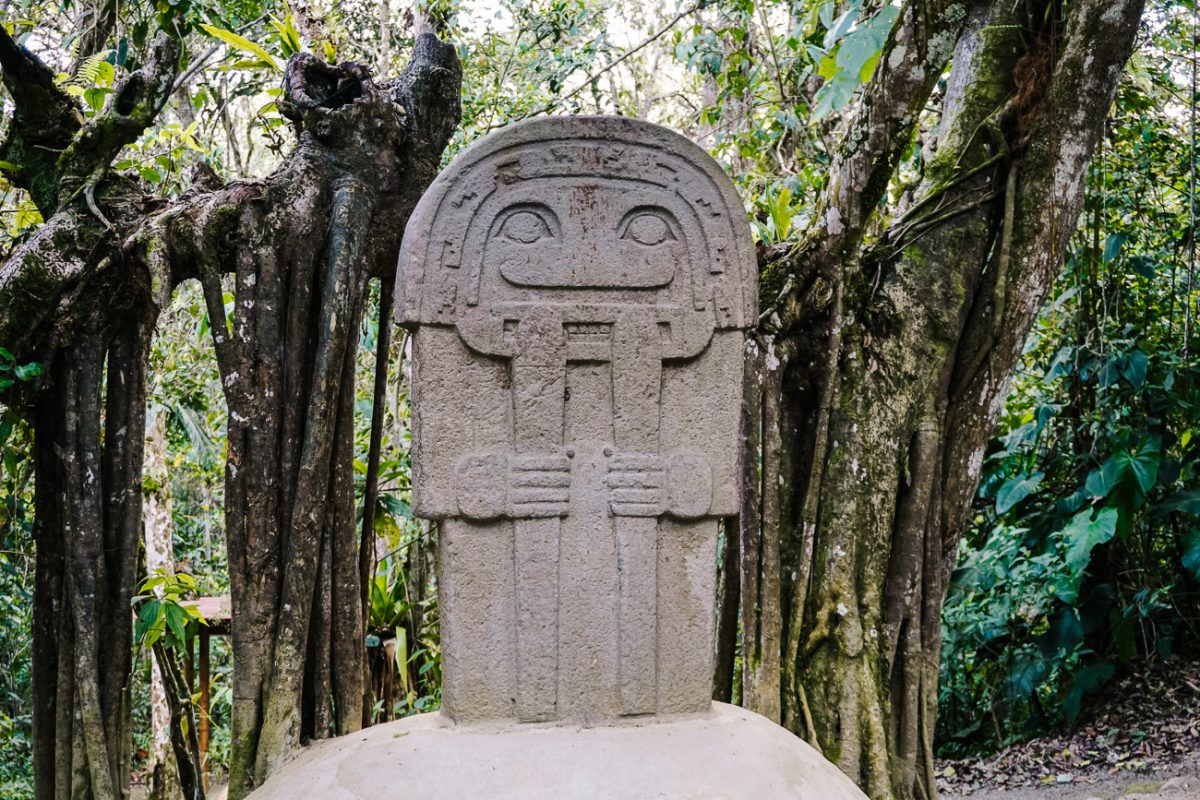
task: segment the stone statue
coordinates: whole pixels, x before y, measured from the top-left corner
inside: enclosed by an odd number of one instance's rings
[[[408,223],[398,266],[396,311],[413,338],[413,490],[415,514],[439,522],[439,599],[443,662],[442,712],[371,728],[353,745],[320,744],[254,794],[260,798],[374,797],[389,768],[420,785],[424,797],[551,798],[863,798],[853,784],[799,739],[758,715],[712,702],[717,519],[738,513],[737,472],[744,333],[756,316],[757,266],[743,207],[729,179],[702,149],[664,128],[627,118],[559,117],[526,121],[488,136],[457,157],[427,191]]]
[[[662,129],[618,119],[551,119],[518,127],[471,148],[431,187],[410,222],[401,257],[396,310],[414,334],[414,511],[441,522],[440,602],[444,666],[444,709],[456,719],[583,720],[705,709],[710,702],[716,519],[737,512],[736,471],[743,337],[755,310],[756,264],[741,202],[714,162],[693,145]]]

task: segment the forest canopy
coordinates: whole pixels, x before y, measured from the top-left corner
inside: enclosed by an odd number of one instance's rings
[[[517,121],[552,114],[615,114],[658,122],[701,144],[737,184],[756,243],[762,307],[747,347],[740,513],[722,521],[714,698],[754,709],[806,739],[875,798],[934,797],[944,758],[976,756],[1078,723],[1122,677],[1200,659],[1200,360],[1197,356],[1197,9],[1164,0],[682,0],[514,0],[409,2],[10,0],[0,5],[0,447],[0,796],[117,798],[133,784],[164,797],[203,791],[202,772],[240,798],[306,743],[440,705],[437,527],[412,515],[408,334],[390,319],[396,259],[407,216],[441,167],[482,135]],[[217,630],[192,601],[230,596],[229,636],[212,635],[210,665],[192,664],[202,630]]]

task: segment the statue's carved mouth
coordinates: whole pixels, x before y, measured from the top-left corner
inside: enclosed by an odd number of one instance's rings
[[[606,341],[611,338],[612,324],[603,322],[578,322],[574,323],[566,323],[564,327],[567,335],[568,342],[587,342]]]

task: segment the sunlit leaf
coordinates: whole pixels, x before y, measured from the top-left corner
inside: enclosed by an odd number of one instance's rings
[[[256,56],[261,63],[277,71],[283,71],[275,58],[261,46],[235,33],[202,23],[198,26],[212,36],[219,39],[237,50]]]

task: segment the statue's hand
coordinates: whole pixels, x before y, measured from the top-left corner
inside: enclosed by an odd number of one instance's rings
[[[514,456],[510,458],[510,515],[517,518],[556,517],[566,516],[568,512],[570,485],[570,460],[564,455],[536,455],[532,456]]]
[[[567,515],[570,489],[570,460],[564,455],[510,455],[499,453],[471,454],[461,459],[456,468],[456,478],[459,510],[463,516],[474,519],[560,517]]]
[[[663,513],[665,474],[663,459],[655,455],[626,454],[618,453],[610,457],[608,462],[607,483],[610,493],[610,508],[613,514],[620,516],[653,517]]]
[[[707,516],[713,500],[713,485],[712,470],[706,458],[696,453],[688,451],[675,451],[666,458],[667,486],[667,513],[678,518],[691,519]]]
[[[467,455],[460,459],[455,468],[455,486],[459,511],[464,517],[482,520],[498,518],[506,515],[508,504],[508,471],[507,456],[501,453],[478,453]]]
[[[618,454],[611,456],[608,465],[607,484],[610,491],[610,508],[613,514],[620,516],[657,516],[665,514],[685,519],[705,516],[711,507],[713,490],[711,469],[703,456],[687,451],[677,451],[666,457],[648,455]]]

